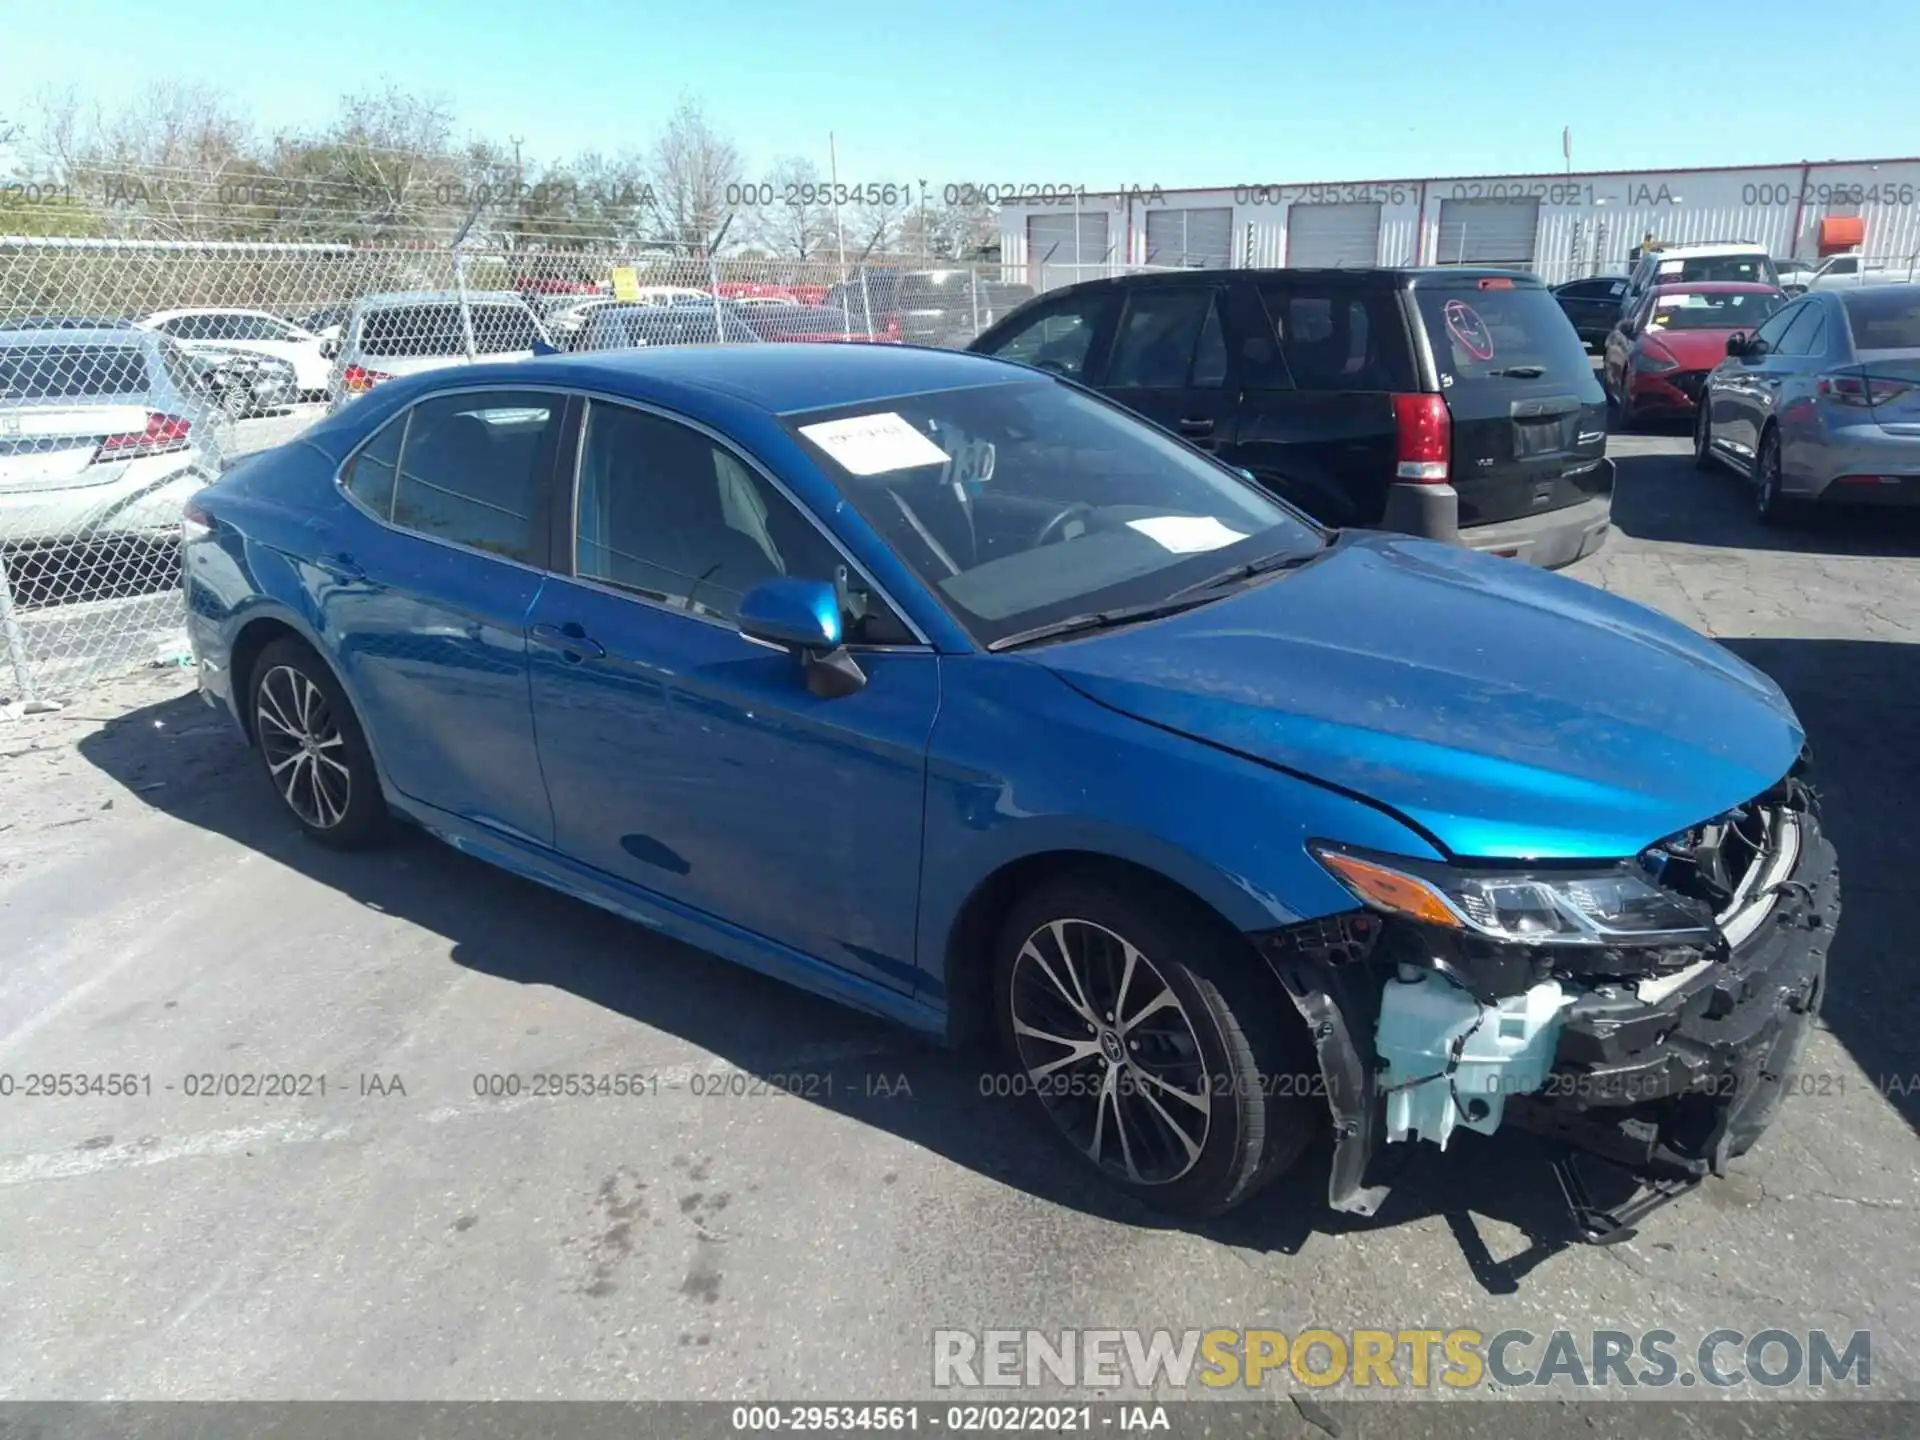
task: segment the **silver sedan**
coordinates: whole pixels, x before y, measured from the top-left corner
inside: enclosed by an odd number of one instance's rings
[[[1730,336],[1727,357],[1710,373],[1695,421],[1695,462],[1703,469],[1727,465],[1752,484],[1761,520],[1779,525],[1801,517],[1814,504],[1920,505],[1920,282],[1808,292],[1751,332]]]

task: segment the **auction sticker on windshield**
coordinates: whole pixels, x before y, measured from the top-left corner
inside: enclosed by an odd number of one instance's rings
[[[1211,516],[1162,516],[1136,519],[1127,522],[1128,526],[1173,553],[1198,553],[1221,548],[1246,538],[1244,534],[1237,532]]]
[[[799,430],[852,475],[869,476],[934,464],[945,464],[950,456],[896,412],[884,412],[801,426]]]

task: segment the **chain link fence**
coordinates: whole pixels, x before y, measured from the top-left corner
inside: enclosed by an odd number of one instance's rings
[[[448,242],[444,234],[427,243],[350,244],[0,236],[0,702],[38,706],[63,701],[89,681],[141,665],[186,661],[178,558],[183,502],[239,457],[289,441],[321,416],[390,378],[444,366],[491,363],[544,353],[685,344],[894,343],[959,347],[1037,292],[1023,269],[894,255],[840,262],[750,259],[650,250],[513,248]]]

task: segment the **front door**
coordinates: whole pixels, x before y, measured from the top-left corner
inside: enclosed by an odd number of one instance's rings
[[[1105,370],[1093,382],[1110,398],[1202,449],[1218,453],[1232,448],[1238,397],[1223,331],[1221,286],[1200,283],[1130,288]]]
[[[562,853],[640,887],[897,990],[912,990],[927,745],[938,702],[938,659],[872,596],[848,632],[869,682],[855,694],[825,701],[810,695],[794,656],[742,637],[733,621],[744,592],[777,575],[835,581],[853,595],[867,590],[814,522],[735,450],[689,425],[657,413],[595,400],[588,403],[581,446],[573,555],[560,557],[530,616],[532,694],[540,752]]]

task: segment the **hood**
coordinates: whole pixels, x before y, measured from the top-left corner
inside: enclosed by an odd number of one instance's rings
[[[1650,343],[1657,344],[1673,355],[1682,368],[1711,370],[1727,357],[1726,343],[1729,336],[1737,332],[1738,327],[1722,329],[1698,329],[1675,331],[1653,330],[1642,335],[1637,342],[1643,347]]]
[[[1365,796],[1423,828],[1454,856],[1498,858],[1621,857],[1722,812],[1764,791],[1791,768],[1805,739],[1790,706],[1774,682],[1721,647],[1655,611],[1517,562],[1403,537],[1354,534],[1308,565],[1222,600],[1166,619],[1024,652],[1089,698],[1137,718]]]

